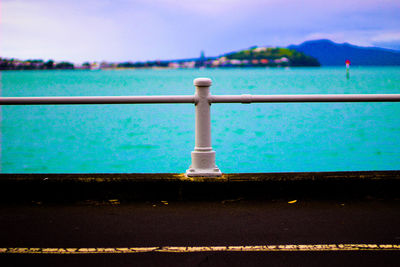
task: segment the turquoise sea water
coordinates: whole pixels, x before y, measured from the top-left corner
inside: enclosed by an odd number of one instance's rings
[[[161,104],[157,105],[93,105],[1,106],[1,173],[65,173],[144,172],[184,172],[190,164],[190,154],[194,146],[194,106],[190,104]],[[213,147],[217,154],[217,164],[224,173],[243,172],[341,171],[352,170],[400,170],[400,103],[325,103],[269,104],[260,103],[251,105],[235,104],[212,104],[212,135]],[[1,72],[1,96],[80,96],[113,95],[169,95],[194,93],[193,78],[208,77],[213,80],[212,94],[305,94],[400,93],[400,67],[360,67],[351,69],[351,78],[346,81],[344,68],[324,68],[313,68],[162,70],[62,71],[13,71]]]

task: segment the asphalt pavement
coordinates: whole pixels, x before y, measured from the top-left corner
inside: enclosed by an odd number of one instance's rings
[[[0,266],[362,266],[400,266],[400,199],[396,198],[385,199],[370,197],[359,199],[327,200],[297,199],[287,198],[260,200],[242,198],[226,199],[215,201],[187,201],[172,199],[166,199],[154,201],[126,201],[118,199],[84,200],[73,203],[55,203],[37,200],[23,203],[0,203]],[[67,248],[74,252],[107,249],[116,253],[76,253],[66,254]],[[148,250],[148,252],[130,253],[117,253],[118,249],[130,248]],[[338,249],[343,244],[354,245],[355,250]],[[326,250],[312,250],[318,245],[325,245]],[[201,252],[187,252],[188,248],[197,249]],[[394,245],[391,249],[381,249],[386,245]],[[41,253],[52,248],[53,254]],[[174,247],[178,249],[173,252],[165,252]],[[261,247],[277,249],[256,250]],[[239,248],[251,248],[242,252]],[[374,249],[360,250],[369,246]],[[35,248],[40,253],[33,253]],[[205,250],[213,247],[217,249]]]

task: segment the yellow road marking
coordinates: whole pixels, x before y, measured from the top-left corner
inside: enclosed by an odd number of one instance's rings
[[[245,246],[192,246],[188,247],[184,246],[173,246],[151,247],[131,247],[109,248],[25,248],[21,247],[11,248],[0,248],[0,254],[108,254],[131,253],[159,252],[176,253],[207,252],[268,252],[291,251],[400,251],[400,244],[307,244],[302,244],[292,245],[286,244],[284,245],[267,245]]]

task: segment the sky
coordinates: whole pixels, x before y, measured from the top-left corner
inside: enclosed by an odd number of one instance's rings
[[[307,40],[328,39],[341,43],[345,42],[362,46],[376,46],[400,50],[400,0],[219,0],[46,0],[0,0],[0,57],[24,59],[40,58],[45,60],[52,59],[58,61],[65,60],[80,64],[85,61],[102,61],[115,62],[178,59],[199,57],[202,50],[206,56],[215,56],[253,46],[287,46],[291,44],[299,44]]]

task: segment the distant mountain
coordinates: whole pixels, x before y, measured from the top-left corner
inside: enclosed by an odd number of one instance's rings
[[[347,43],[339,44],[325,39],[319,40],[307,41],[299,45],[292,45],[288,46],[289,49],[293,49],[303,53],[309,56],[315,57],[321,64],[326,66],[333,65],[344,65],[347,59],[351,61],[351,65],[376,65],[380,66],[389,65],[400,65],[400,51],[393,50],[375,47],[363,47],[352,45]]]

